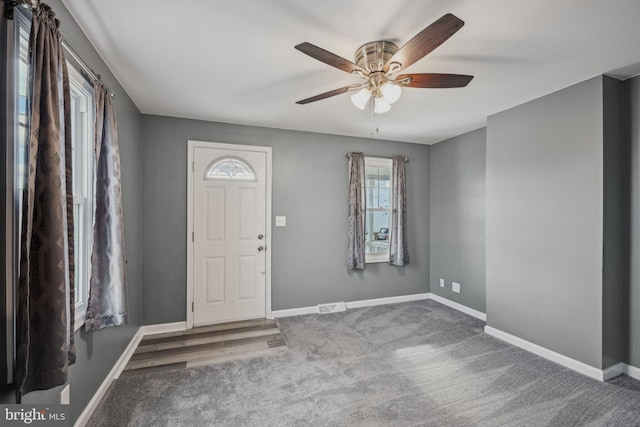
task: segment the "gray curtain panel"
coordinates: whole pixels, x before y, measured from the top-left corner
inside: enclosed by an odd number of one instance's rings
[[[120,163],[115,112],[111,95],[100,80],[94,83],[96,107],[95,136],[96,142],[95,150],[96,158],[95,207],[91,281],[84,329],[92,331],[115,326],[121,326],[127,324],[127,299],[126,266],[121,188]]]
[[[349,212],[348,229],[348,252],[347,265],[350,270],[359,269],[365,269],[365,202],[364,185],[365,175],[364,154],[360,152],[350,153],[349,168],[349,184],[348,207]]]
[[[404,157],[400,156],[394,156],[393,161],[392,173],[393,177],[392,200],[392,211],[390,229],[390,264],[397,266],[403,266],[409,263],[409,256],[407,238],[406,184],[406,163]]]
[[[28,147],[28,180],[25,192],[21,236],[20,268],[16,314],[16,347],[15,384],[17,401],[30,391],[48,389],[67,382],[68,366],[75,362],[74,329],[73,201],[72,192],[72,165],[69,84],[61,37],[55,15],[46,4],[40,4],[33,12],[30,40],[30,127]]]

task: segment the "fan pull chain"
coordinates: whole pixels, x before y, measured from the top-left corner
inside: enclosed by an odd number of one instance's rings
[[[378,120],[374,120],[375,119],[375,115],[374,110],[375,106],[373,97],[371,97],[370,104],[370,126],[371,130],[370,133],[370,138],[374,139],[373,138],[378,136],[379,134],[379,122]],[[374,121],[375,121],[375,130],[374,127]],[[374,134],[374,129],[375,131],[375,137]]]

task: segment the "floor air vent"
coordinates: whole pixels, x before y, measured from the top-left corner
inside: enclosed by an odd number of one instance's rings
[[[322,314],[326,313],[330,313],[346,311],[346,304],[343,302],[340,302],[336,303],[322,304],[318,305],[318,313]]]

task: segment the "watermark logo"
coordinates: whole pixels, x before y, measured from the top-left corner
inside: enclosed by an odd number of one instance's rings
[[[22,405],[1,405],[0,425],[5,426],[31,426],[46,427],[50,426],[59,427],[67,427],[70,425],[67,412],[69,405],[32,405],[24,404]]]

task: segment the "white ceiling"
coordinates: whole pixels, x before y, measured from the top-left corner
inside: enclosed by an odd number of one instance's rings
[[[62,0],[142,113],[354,136],[367,137],[378,127],[376,138],[430,144],[484,126],[487,116],[606,72],[624,79],[638,74],[640,59],[640,0],[404,0],[322,0],[215,0]],[[355,109],[347,94],[305,105],[296,105],[295,101],[360,81],[356,78],[294,50],[294,45],[306,41],[353,61],[353,52],[361,45],[372,40],[392,40],[400,46],[448,11],[465,21],[466,25],[439,48],[406,70],[410,72],[438,72],[475,75],[466,89],[404,89],[402,97],[388,113],[372,117],[372,113]]]

